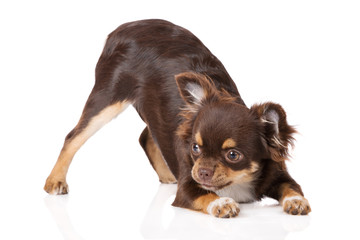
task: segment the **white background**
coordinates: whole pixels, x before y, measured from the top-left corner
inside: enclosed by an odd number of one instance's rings
[[[360,9],[358,1],[221,1],[182,1],[1,1],[0,6],[0,220],[0,239],[219,239],[323,239],[331,237],[346,239],[359,239],[359,143],[360,22]],[[145,18],[160,18],[169,20],[190,30],[221,60],[236,83],[248,107],[257,102],[272,101],[280,103],[287,112],[289,122],[297,127],[299,133],[292,160],[288,164],[290,173],[301,185],[313,209],[309,216],[295,217],[286,215],[274,201],[267,200],[259,203],[242,205],[240,216],[234,219],[221,220],[191,211],[170,207],[177,185],[160,185],[156,175],[137,141],[144,125],[131,107],[91,138],[76,155],[68,175],[70,195],[60,197],[50,197],[41,189],[56,160],[66,134],[75,126],[94,81],[94,69],[107,35],[122,23]]]

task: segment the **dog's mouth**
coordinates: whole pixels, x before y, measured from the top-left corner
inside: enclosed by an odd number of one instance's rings
[[[216,185],[208,183],[200,183],[201,187],[206,190],[213,191],[219,190],[223,188],[232,184],[231,180],[230,182],[224,183],[226,184]]]

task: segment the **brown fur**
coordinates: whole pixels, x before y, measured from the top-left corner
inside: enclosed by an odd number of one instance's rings
[[[78,124],[67,136],[56,165],[47,180],[44,188],[47,192],[55,194],[68,194],[66,179],[67,171],[76,152],[89,137],[123,110],[128,103],[133,105],[147,126],[141,135],[139,141],[161,181],[167,183],[178,182],[178,189],[173,205],[200,211],[219,217],[231,217],[239,214],[239,208],[232,196],[240,201],[258,200],[265,196],[277,199],[284,205],[284,211],[293,214],[306,214],[311,210],[299,185],[291,178],[286,169],[285,161],[289,156],[289,147],[293,144],[295,129],[287,123],[285,110],[278,104],[269,102],[247,107],[241,97],[235,84],[220,61],[188,30],[162,20],[145,20],[123,24],[109,35],[96,67],[96,81],[84,108],[83,113]]]

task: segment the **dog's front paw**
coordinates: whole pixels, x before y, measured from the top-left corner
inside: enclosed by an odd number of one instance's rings
[[[293,215],[306,215],[311,212],[311,208],[309,204],[308,200],[301,196],[292,196],[294,197],[289,197],[284,199],[283,202],[283,208],[285,212],[290,214]]]
[[[209,214],[216,217],[225,218],[229,218],[237,216],[239,214],[240,210],[239,204],[236,202],[231,198],[225,197],[221,197],[211,202],[208,206],[207,210]]]
[[[66,182],[66,180],[60,180],[52,178],[49,177],[46,181],[46,183],[44,187],[44,190],[50,194],[56,195],[67,194],[69,190],[68,185]]]

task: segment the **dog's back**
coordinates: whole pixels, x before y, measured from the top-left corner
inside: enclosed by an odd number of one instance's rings
[[[118,85],[122,81],[126,81],[126,85],[121,83],[121,88],[117,89],[117,97],[128,99],[133,101],[137,98],[136,91],[144,87],[152,87],[157,91],[158,95],[162,95],[162,90],[175,87],[174,75],[184,72],[195,72],[204,74],[210,77],[218,86],[218,88],[223,88],[237,96],[239,95],[235,85],[222,64],[202,43],[197,37],[187,30],[164,20],[142,20],[121,25],[109,35],[103,51],[96,68],[96,84],[111,87]],[[171,95],[175,92],[170,89]]]

